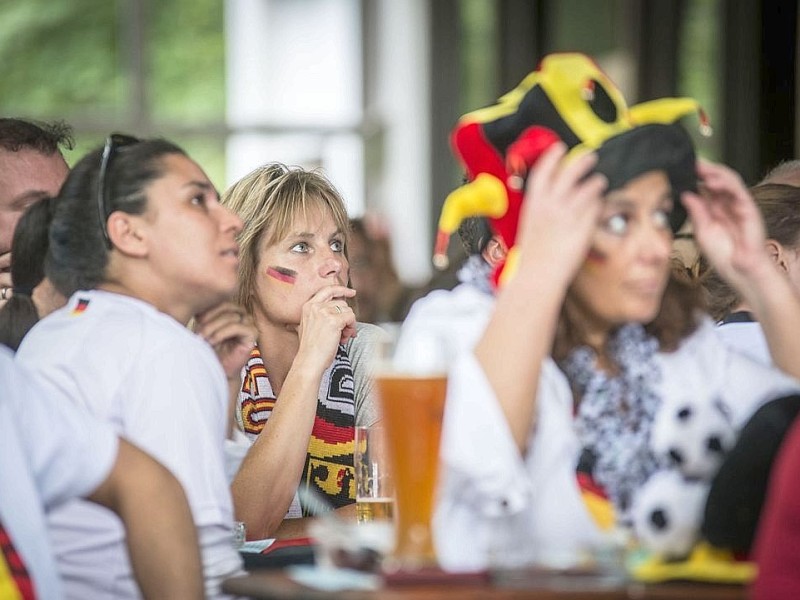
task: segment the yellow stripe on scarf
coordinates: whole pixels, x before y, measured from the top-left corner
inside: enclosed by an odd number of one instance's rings
[[[13,577],[3,554],[0,551],[0,599],[5,600],[21,600],[22,597],[18,587]]]

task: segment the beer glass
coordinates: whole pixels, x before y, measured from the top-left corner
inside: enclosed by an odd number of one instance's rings
[[[403,360],[396,351],[390,361],[383,361],[376,374],[376,385],[389,452],[391,469],[395,487],[395,513],[396,545],[389,564],[393,568],[410,570],[436,566],[431,524],[434,508],[439,462],[439,450],[447,381],[445,367],[435,339],[431,338],[424,343],[424,347],[415,348],[406,354],[411,360]]]
[[[355,430],[355,441],[354,462],[355,472],[357,520],[361,522],[382,521],[391,522],[393,513],[394,495],[393,484],[390,469],[384,428],[378,424],[371,426],[357,426]]]

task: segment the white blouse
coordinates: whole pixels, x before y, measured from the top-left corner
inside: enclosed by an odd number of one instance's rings
[[[581,449],[573,424],[573,396],[566,377],[551,358],[545,361],[540,376],[535,423],[530,429],[526,454],[520,455],[494,392],[472,352],[463,354],[451,369],[442,438],[442,475],[434,527],[438,555],[444,569],[469,570],[542,561],[557,564],[572,560],[581,553],[608,544],[615,533],[603,532],[594,522],[583,501],[575,473]],[[663,402],[685,399],[695,402],[722,402],[737,432],[758,407],[770,399],[798,391],[800,383],[781,372],[735,352],[719,339],[712,322],[704,318],[695,332],[674,352],[655,355],[663,377],[653,385]]]

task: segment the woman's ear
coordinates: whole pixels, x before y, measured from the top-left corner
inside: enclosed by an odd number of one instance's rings
[[[109,217],[107,221],[107,228],[109,237],[114,247],[119,251],[124,254],[136,257],[143,257],[147,255],[147,248],[145,242],[145,238],[140,228],[140,220],[138,216],[121,211],[115,211]]]
[[[765,248],[770,257],[779,269],[785,273],[788,273],[788,266],[783,246],[780,243],[773,239],[767,239],[765,242]]]

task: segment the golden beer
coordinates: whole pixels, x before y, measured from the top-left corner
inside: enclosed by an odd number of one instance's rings
[[[438,472],[440,438],[446,391],[446,375],[422,376],[383,374],[376,378],[395,486],[396,510],[395,518],[397,541],[394,557],[402,567],[410,568],[434,565],[436,561],[431,529]]]
[[[391,522],[393,513],[394,492],[384,429],[378,425],[371,426],[357,426],[355,430],[354,466],[355,470],[356,496],[356,512],[358,522],[384,521]]]
[[[393,498],[363,498],[357,500],[356,504],[357,522],[368,522],[385,520],[386,521],[391,521],[393,516]]]

